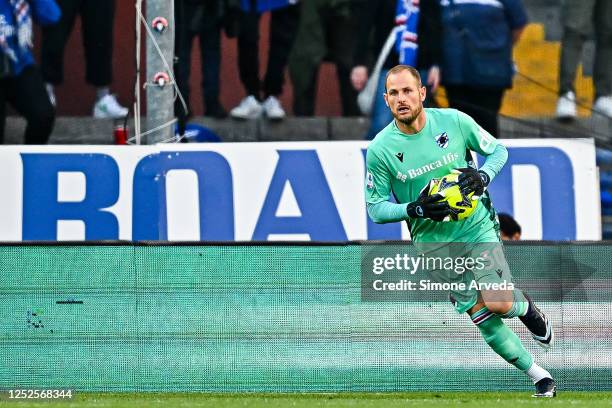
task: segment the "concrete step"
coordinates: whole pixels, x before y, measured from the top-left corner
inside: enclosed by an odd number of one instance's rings
[[[268,122],[264,120],[246,121],[238,121],[230,119],[219,120],[202,117],[197,117],[192,122],[207,127],[225,142],[288,141],[355,140],[363,140],[369,126],[369,120],[365,118],[320,117],[306,118],[291,117],[279,122]],[[600,147],[608,147],[612,142],[612,121],[599,115],[586,118],[581,118],[571,123],[562,123],[546,117],[523,119],[500,117],[500,130],[503,138],[583,138],[594,137]],[[113,134],[114,124],[113,120],[103,120],[86,117],[59,117],[50,140],[50,144],[114,144]],[[25,120],[15,117],[9,117],[6,124],[5,137],[5,144],[23,144],[23,134],[25,127]],[[131,120],[127,125],[133,132],[133,124]]]

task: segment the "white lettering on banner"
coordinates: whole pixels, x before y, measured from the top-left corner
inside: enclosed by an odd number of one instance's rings
[[[272,239],[278,236],[317,240],[408,239],[408,232],[398,224],[379,226],[368,220],[364,197],[365,152],[367,141],[327,142],[203,144],[122,147],[109,146],[0,146],[0,241],[76,239],[164,239],[235,240]],[[535,140],[518,139],[503,141],[509,152],[508,164],[489,186],[497,212],[511,212],[524,227],[525,239],[563,239],[596,240],[601,238],[601,224],[594,144],[592,140],[543,139]],[[396,177],[410,179],[449,164],[458,159],[457,155],[445,155],[416,169],[402,170]],[[532,196],[541,191],[539,208],[521,197]],[[175,177],[182,172],[186,177]]]

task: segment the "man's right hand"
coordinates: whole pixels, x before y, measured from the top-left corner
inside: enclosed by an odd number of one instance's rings
[[[422,189],[417,200],[408,204],[407,209],[407,213],[410,218],[428,218],[434,221],[443,221],[446,217],[450,215],[452,211],[447,201],[440,202],[444,197],[440,194],[429,195],[430,187],[432,183],[431,181]]]
[[[352,69],[350,79],[351,79],[351,83],[355,90],[360,91],[364,88],[368,80],[368,72],[366,66],[356,66]]]

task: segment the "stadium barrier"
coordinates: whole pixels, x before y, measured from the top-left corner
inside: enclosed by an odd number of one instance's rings
[[[142,242],[54,243],[5,243],[0,246],[0,388],[64,388],[111,391],[279,391],[531,390],[530,380],[490,351],[467,316],[457,314],[446,299],[407,299],[403,301],[375,301],[362,299],[362,261],[367,251],[415,250],[406,242],[292,243],[162,243]],[[507,322],[517,331],[539,363],[550,370],[564,390],[612,390],[612,244],[588,242],[573,243],[527,242],[505,245],[505,253],[518,285],[528,290],[555,324],[557,346],[547,353],[537,348],[517,318]]]

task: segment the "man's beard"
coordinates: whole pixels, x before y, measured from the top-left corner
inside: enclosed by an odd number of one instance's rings
[[[423,104],[419,104],[415,110],[414,109],[413,114],[408,117],[400,118],[399,115],[394,115],[395,119],[402,123],[406,125],[412,125],[412,124],[421,113],[423,108]]]

